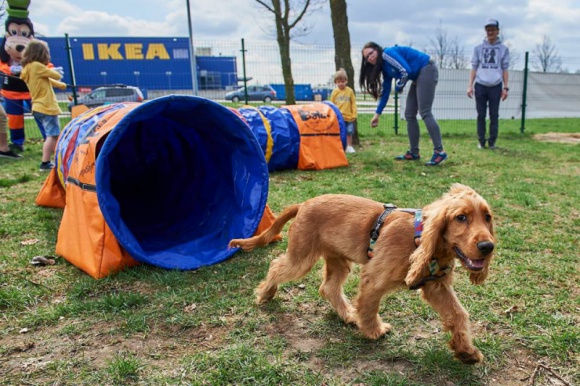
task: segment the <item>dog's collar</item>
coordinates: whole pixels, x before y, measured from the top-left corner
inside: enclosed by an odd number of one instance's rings
[[[394,204],[388,203],[390,204],[384,204],[383,206],[385,210],[383,212],[378,218],[370,233],[370,239],[369,246],[367,250],[367,254],[369,261],[374,255],[373,251],[376,241],[379,236],[379,232],[386,218],[389,214],[395,210],[398,210],[409,213],[414,214],[415,217],[414,222],[414,241],[416,246],[419,246],[423,228],[422,213],[422,209],[414,209],[404,208],[398,209]]]
[[[416,290],[424,286],[427,282],[437,280],[442,278],[446,275],[450,273],[453,267],[451,266],[440,267],[436,258],[432,258],[431,263],[430,261],[429,268],[430,276],[425,277],[418,283],[414,285],[409,287],[410,290]]]

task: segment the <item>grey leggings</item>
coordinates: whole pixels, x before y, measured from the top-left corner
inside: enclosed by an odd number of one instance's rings
[[[420,133],[419,124],[417,118],[417,112],[421,115],[433,143],[434,151],[443,151],[442,139],[440,128],[431,111],[438,79],[438,68],[431,62],[420,70],[417,80],[411,84],[406,101],[406,106],[404,115],[407,122],[407,128],[410,147],[410,151],[414,154],[419,154],[419,145]]]

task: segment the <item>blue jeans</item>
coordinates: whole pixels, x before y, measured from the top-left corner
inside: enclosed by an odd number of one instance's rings
[[[41,123],[45,130],[46,136],[58,137],[60,133],[60,125],[58,115],[53,116],[44,114],[39,112],[33,111],[33,115],[35,119]]]
[[[498,128],[499,110],[502,88],[502,83],[490,87],[475,83],[475,95],[477,115],[477,132],[479,143],[484,147],[486,140],[486,120],[487,108],[489,107],[490,126],[489,127],[489,146],[494,146],[498,136]]]

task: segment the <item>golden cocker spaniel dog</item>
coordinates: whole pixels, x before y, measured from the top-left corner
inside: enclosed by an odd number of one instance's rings
[[[366,337],[376,339],[390,331],[391,325],[383,323],[378,313],[383,296],[401,287],[420,288],[423,299],[439,313],[444,329],[450,331],[452,336],[449,344],[458,359],[467,364],[473,364],[483,360],[483,356],[473,344],[470,332],[469,315],[460,303],[452,286],[456,258],[469,273],[472,284],[480,284],[486,279],[495,246],[495,238],[491,210],[485,199],[466,185],[453,184],[450,190],[437,200],[422,209],[422,216],[414,214],[414,210],[390,208],[372,200],[355,196],[334,194],[323,195],[286,208],[267,231],[252,238],[231,240],[230,247],[239,247],[247,251],[267,244],[282,231],[284,224],[295,217],[288,231],[288,251],[272,261],[266,278],[256,289],[257,303],[266,302],[273,298],[280,284],[300,278],[307,274],[321,257],[325,260],[323,281],[318,292],[328,300],[341,318],[347,323],[355,323]],[[343,285],[354,262],[362,265],[359,291],[352,305],[343,293]]]

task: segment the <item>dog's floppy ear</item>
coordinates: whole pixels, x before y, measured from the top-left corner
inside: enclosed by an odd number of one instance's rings
[[[446,206],[441,204],[443,200],[439,200],[429,205],[423,209],[423,232],[421,238],[421,242],[418,248],[411,254],[410,259],[411,264],[405,280],[406,284],[411,287],[419,283],[428,271],[431,260],[437,251],[438,245],[443,239],[443,235],[446,225]]]

